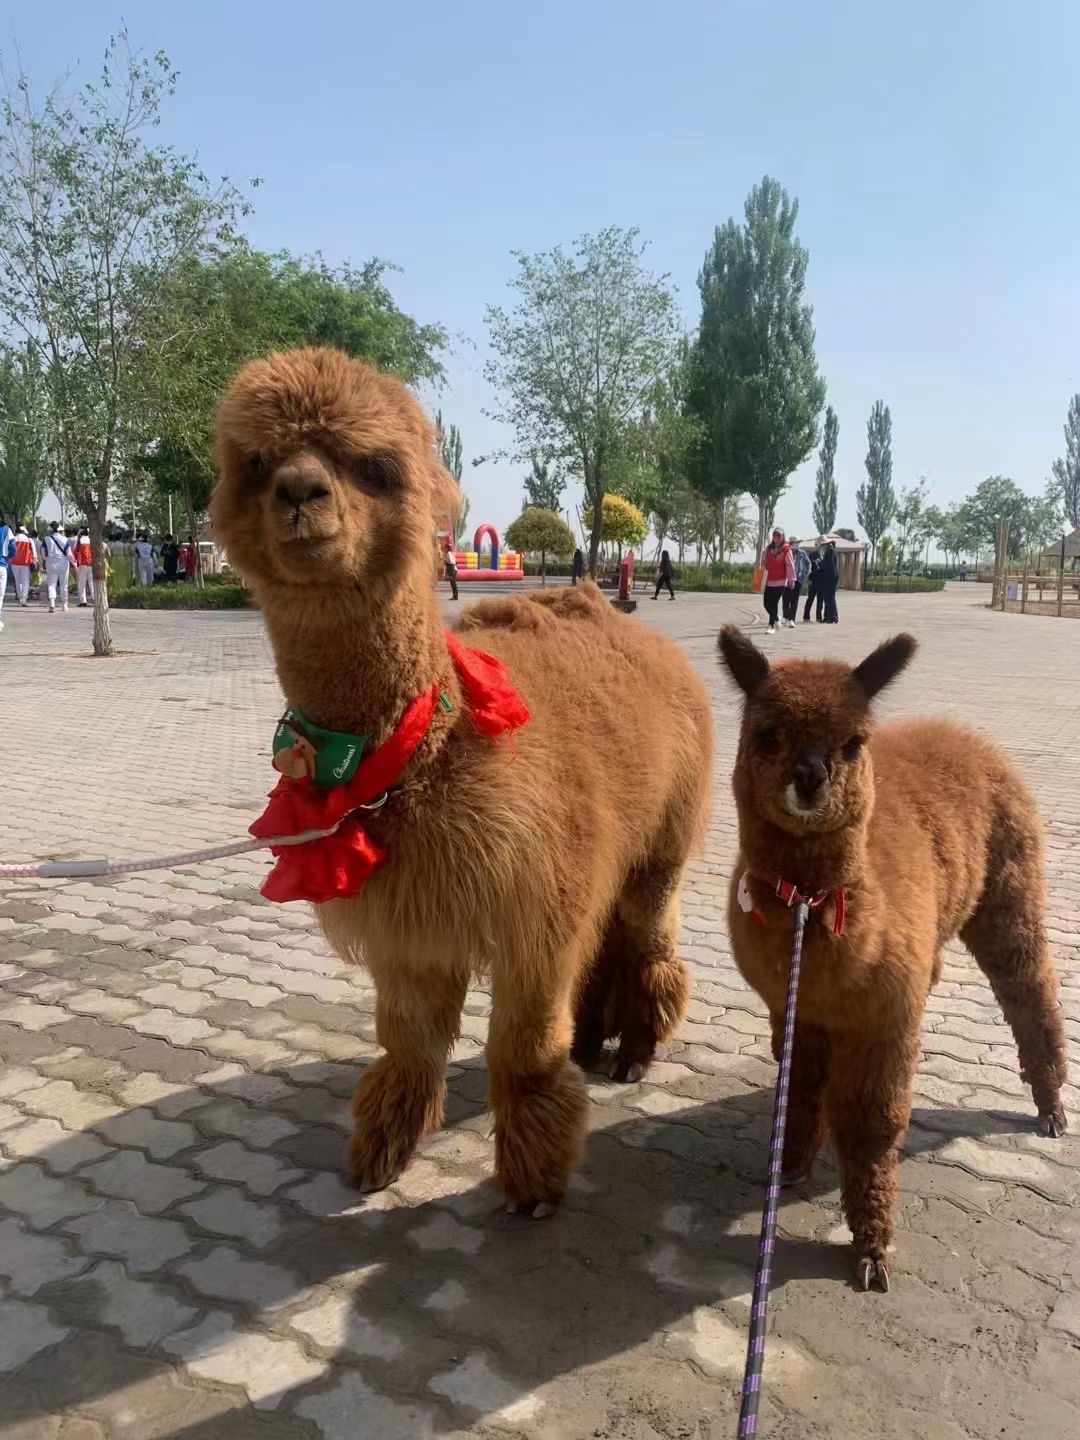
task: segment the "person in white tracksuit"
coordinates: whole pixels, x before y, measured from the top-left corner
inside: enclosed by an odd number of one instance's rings
[[[92,555],[88,529],[81,528],[71,548],[71,560],[76,568],[78,606],[83,609],[94,601],[94,587],[92,565]]]
[[[49,613],[54,613],[58,595],[64,611],[68,611],[68,584],[70,565],[70,543],[60,522],[53,522],[43,544]]]
[[[10,563],[18,604],[24,607],[28,604],[31,571],[37,562],[37,549],[35,541],[29,534],[25,525],[19,525],[14,536],[15,551]]]
[[[133,546],[136,563],[136,571],[138,584],[142,586],[149,586],[153,584],[154,576],[154,560],[156,552],[155,548],[149,541],[146,532],[140,532]]]

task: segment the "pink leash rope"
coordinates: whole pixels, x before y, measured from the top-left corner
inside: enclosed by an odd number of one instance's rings
[[[76,860],[56,860],[20,863],[0,863],[0,879],[45,879],[117,876],[146,871],[180,868],[223,857],[248,853],[276,846],[292,846],[331,836],[348,818],[347,814],[331,829],[306,831],[295,835],[241,840],[205,849],[152,857],[145,857],[114,861],[103,858]]]

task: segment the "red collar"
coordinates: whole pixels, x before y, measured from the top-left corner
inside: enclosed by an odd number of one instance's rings
[[[803,895],[793,883],[782,879],[775,882],[767,882],[772,889],[772,895],[790,910],[800,903],[805,904],[811,912],[819,910],[831,899],[834,903],[833,934],[840,937],[844,934],[846,918],[846,894],[844,888],[839,886],[818,891],[808,895]],[[751,888],[753,877],[747,870],[740,879],[737,892],[737,902],[743,911],[750,914],[755,923],[764,927],[768,923],[764,914],[755,904]]]
[[[280,778],[262,815],[249,828],[254,837],[266,839],[332,829],[334,833],[297,844],[270,847],[277,861],[260,892],[272,901],[306,900],[317,904],[358,895],[369,875],[386,860],[386,852],[365,833],[358,812],[379,808],[427,733],[438,701],[439,687],[435,684],[408,705],[393,735],[361,762],[351,781],[330,789],[316,788],[309,779]],[[487,653],[466,647],[456,635],[447,631],[446,641],[474,727],[489,738],[518,728],[530,720],[529,710],[509,679],[503,663]]]

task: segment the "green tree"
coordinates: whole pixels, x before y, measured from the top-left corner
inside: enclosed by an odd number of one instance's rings
[[[600,531],[603,542],[617,545],[620,560],[623,547],[632,547],[643,541],[648,531],[648,523],[642,511],[624,496],[608,493],[603,496]],[[593,506],[588,506],[585,511],[584,519],[586,527],[595,535],[597,528]]]
[[[527,507],[535,507],[556,512],[560,511],[562,495],[567,481],[549,457],[534,453],[530,456],[530,472],[523,483]]]
[[[546,584],[546,556],[549,552],[558,557],[572,554],[575,548],[575,539],[572,532],[558,513],[554,510],[537,506],[529,506],[506,528],[505,541],[516,550],[530,554],[541,554],[541,579]]]
[[[671,363],[677,336],[676,306],[665,279],[646,270],[638,231],[613,228],[580,239],[569,254],[561,248],[535,255],[516,253],[517,272],[511,284],[519,296],[512,313],[495,306],[487,311],[493,355],[486,373],[502,399],[493,417],[511,425],[516,433],[520,459],[538,451],[579,473],[593,517],[589,549],[589,573],[595,574],[609,466],[619,454],[629,426],[641,416],[656,385]]]
[[[975,548],[971,515],[967,505],[953,503],[945,512],[934,506],[927,507],[924,516],[928,534],[934,538],[946,557],[947,564],[958,567],[961,555],[971,553]]]
[[[460,545],[467,532],[469,515],[471,506],[469,496],[462,490],[459,510],[454,523],[454,531],[455,543]]]
[[[332,345],[415,384],[441,378],[440,352],[446,342],[442,327],[420,324],[398,308],[384,278],[389,267],[381,262],[334,268],[318,257],[312,260],[239,248],[224,256],[193,256],[170,277],[168,287],[146,324],[146,348],[160,357],[146,401],[148,439],[141,461],[156,485],[179,498],[187,516],[187,528],[194,530],[203,517],[215,477],[212,459],[213,420],[221,391],[241,364],[272,349],[314,344]]]
[[[874,403],[867,425],[868,447],[865,463],[868,479],[857,490],[857,518],[871,544],[870,567],[873,572],[879,543],[892,521],[896,504],[892,483],[891,414],[888,406],[879,400]]]
[[[1080,392],[1070,399],[1064,431],[1066,450],[1064,457],[1056,460],[1053,465],[1054,482],[1066,517],[1073,528],[1080,528]]]
[[[835,523],[838,497],[835,469],[835,461],[838,439],[838,419],[832,407],[828,405],[825,415],[823,439],[819,455],[819,464],[817,469],[813,507],[813,518],[819,534],[829,533]]]
[[[1062,534],[1063,521],[1062,497],[1058,486],[1051,480],[1042,496],[1027,497],[1023,513],[1023,531],[1022,544],[1024,553],[1039,553]]]
[[[965,503],[970,519],[972,536],[976,549],[994,551],[996,543],[996,526],[1001,520],[1009,523],[1008,550],[1010,557],[1017,558],[1024,552],[1025,514],[1028,498],[1012,478],[998,475],[989,477],[981,483]]]
[[[897,529],[895,552],[897,571],[907,562],[912,572],[923,551],[924,544],[931,533],[927,516],[926,498],[929,488],[925,477],[921,477],[916,485],[902,489],[894,510],[894,518]]]
[[[86,85],[70,103],[54,92],[36,106],[28,79],[20,75],[0,105],[0,311],[10,331],[20,332],[37,349],[48,394],[58,486],[88,520],[95,569],[94,654],[107,655],[112,651],[102,534],[119,459],[142,449],[154,374],[165,359],[147,340],[148,320],[166,296],[171,279],[191,256],[225,254],[238,243],[234,226],[242,202],[228,180],[211,185],[193,160],[149,141],[165,98],[173,93],[176,76],[163,53],[149,58],[131,52],[124,34],[107,49],[100,81]]]
[[[442,465],[454,479],[460,489],[463,471],[463,451],[461,435],[457,426],[451,423],[447,428],[444,424],[441,409],[436,414],[436,432],[439,458]]]
[[[687,405],[702,429],[695,484],[714,500],[749,490],[759,509],[758,539],[763,545],[769,518],[793,471],[807,458],[817,440],[817,421],[824,403],[825,386],[817,371],[811,307],[804,298],[808,253],[794,235],[799,206],[774,179],[767,177],[749,193],[742,226],[733,219],[717,229],[699,277],[702,308],[699,330],[693,347]]]
[[[51,479],[48,445],[50,429],[46,392],[39,353],[35,345],[28,341],[21,347],[0,352],[0,513],[9,520],[33,524]]]

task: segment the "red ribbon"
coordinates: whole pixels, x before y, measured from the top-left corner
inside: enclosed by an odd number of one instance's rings
[[[269,847],[277,862],[260,891],[268,899],[280,902],[304,900],[317,904],[358,895],[368,877],[386,858],[386,852],[368,836],[354,811],[379,799],[400,777],[429,729],[440,694],[437,684],[409,704],[391,737],[362,762],[350,782],[328,789],[315,787],[310,779],[280,778],[262,815],[250,827],[251,835],[264,839],[338,827],[333,834],[299,844]],[[465,646],[457,636],[448,631],[446,641],[472,722],[482,734],[492,737],[519,727],[530,719],[528,708],[514,687],[501,660]]]
[[[844,934],[846,919],[846,894],[843,887],[836,887],[819,891],[809,895],[803,895],[792,882],[780,880],[775,883],[774,894],[789,910],[800,903],[805,903],[811,912],[820,909],[830,898],[834,898],[834,911],[833,934],[839,936]],[[756,907],[752,912],[752,919],[761,926],[768,925],[765,917]],[[747,871],[746,882],[750,878]]]

